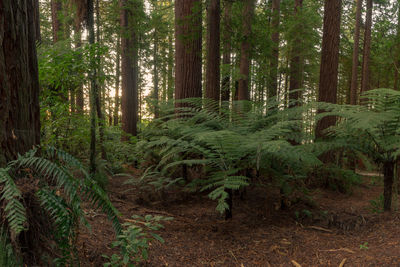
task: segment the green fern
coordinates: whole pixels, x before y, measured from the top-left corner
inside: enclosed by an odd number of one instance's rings
[[[119,220],[120,214],[112,204],[107,195],[104,191],[88,173],[80,162],[71,155],[64,151],[49,147],[50,148],[41,150],[43,157],[36,156],[37,149],[31,150],[24,155],[20,155],[17,160],[10,162],[6,169],[0,169],[0,183],[5,184],[1,193],[1,200],[6,201],[5,211],[10,230],[18,234],[25,230],[27,222],[26,211],[30,207],[25,207],[21,201],[21,193],[10,174],[19,173],[24,174],[28,169],[31,179],[38,179],[38,189],[36,196],[52,222],[54,227],[53,236],[63,256],[55,261],[58,265],[62,265],[75,264],[77,257],[76,250],[74,253],[74,243],[79,222],[88,227],[89,225],[85,218],[82,206],[82,199],[83,197],[95,208],[102,210],[108,217],[112,223],[117,235],[121,233],[122,229]],[[81,178],[77,178],[75,175],[79,170]]]
[[[25,224],[27,223],[25,207],[23,205],[20,200],[22,199],[21,193],[11,176],[9,174],[9,169],[7,168],[5,169],[0,169],[0,183],[2,183],[4,187],[1,193],[1,200],[5,200],[7,204],[6,204],[5,208],[6,216],[11,232],[12,230],[17,236],[21,231],[27,230]]]

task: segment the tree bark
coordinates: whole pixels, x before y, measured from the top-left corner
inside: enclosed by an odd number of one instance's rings
[[[41,36],[40,23],[39,0],[33,0],[34,19],[36,41],[39,43],[41,43]]]
[[[369,76],[370,72],[370,59],[371,39],[372,17],[373,4],[373,0],[367,0],[366,22],[365,23],[364,42],[363,57],[362,76],[361,93],[365,93],[366,91],[370,90],[370,80]]]
[[[238,100],[250,100],[249,87],[250,60],[250,43],[251,31],[252,31],[251,27],[253,15],[254,14],[255,2],[254,0],[244,0],[243,14],[243,31],[241,47],[240,68],[240,75],[238,89]]]
[[[351,79],[350,100],[350,104],[352,105],[356,105],[357,103],[358,80],[358,75],[359,53],[359,48],[360,30],[361,18],[362,8],[362,4],[363,0],[356,0],[357,2],[356,14],[356,18],[354,34],[353,57],[352,62],[352,75]]]
[[[396,50],[395,57],[396,59],[394,63],[395,67],[394,88],[394,90],[399,90],[399,81],[400,63],[400,6],[398,9],[398,20],[397,25],[396,44]]]
[[[394,176],[395,162],[385,162],[383,167],[384,169],[384,211],[391,211],[392,203],[392,194],[393,188]]]
[[[97,77],[97,69],[94,67],[96,63],[96,57],[95,53],[91,50],[90,58],[90,62],[92,67],[89,74],[90,84],[90,123],[91,121],[90,130],[90,172],[93,176],[97,171],[96,160],[96,119],[97,105],[96,96],[98,93],[97,91],[98,89],[96,81]],[[95,43],[94,18],[94,5],[93,0],[87,0],[87,27],[89,35],[88,40],[89,38],[89,44],[92,45]]]
[[[274,97],[277,95],[278,79],[279,52],[279,36],[280,14],[280,0],[272,0],[272,17],[271,26],[272,30],[271,33],[272,47],[272,57],[270,63],[270,76],[269,78],[270,82],[268,87],[269,89],[268,94],[268,98]]]
[[[219,102],[220,98],[220,0],[210,0],[207,9],[207,58],[206,81],[206,89],[205,96],[210,99]]]
[[[122,114],[122,128],[124,132],[133,136],[137,136],[138,108],[138,56],[137,37],[134,29],[132,29],[132,25],[129,25],[129,20],[133,18],[131,12],[128,8],[128,0],[120,0],[120,5],[121,9],[120,14],[120,21],[122,30],[121,41],[121,58],[122,80],[122,104],[121,108]]]
[[[175,3],[175,83],[175,100],[180,100],[190,98],[202,97],[202,57],[201,53],[202,49],[202,19],[201,0],[176,0]],[[182,104],[184,103],[176,102],[174,106],[178,108],[186,105]]]
[[[76,110],[78,114],[83,114],[84,110],[84,97],[83,86],[81,83],[76,89]],[[81,39],[81,29],[80,25],[75,25],[75,41],[76,49],[80,49],[82,44]]]
[[[159,116],[159,82],[158,63],[158,55],[159,45],[158,34],[157,29],[154,29],[154,39],[153,62],[154,60],[153,65],[154,69],[153,70],[153,76],[154,90],[153,94],[154,102],[154,118],[158,118]]]
[[[341,9],[341,1],[335,0],[325,0],[323,34],[321,58],[320,75],[318,101],[321,102],[336,103],[337,99],[338,71],[339,55],[340,31]],[[316,138],[320,139],[325,137],[324,130],[336,124],[336,117],[332,116],[328,116],[318,121],[316,128]],[[328,154],[323,159],[324,163],[331,160],[331,155]],[[318,114],[324,112],[323,110],[318,110]]]
[[[291,57],[290,64],[290,73],[289,98],[290,104],[289,102],[289,107],[293,106],[298,106],[301,97],[301,93],[297,90],[302,88],[302,73],[303,69],[302,54],[302,47],[301,40],[302,36],[298,36],[302,26],[298,14],[302,8],[303,4],[303,0],[295,0],[294,14],[296,18],[295,25],[296,30],[295,31],[296,36],[292,41]],[[291,100],[295,102],[295,104],[291,104]]]
[[[38,68],[35,42],[37,38],[36,36],[33,0],[4,0],[0,2],[0,117],[0,166],[4,166],[7,162],[16,158],[18,154],[22,154],[36,145],[40,144],[40,122]]]
[[[171,35],[169,33],[168,38],[168,60],[167,73],[168,71],[167,78],[167,84],[168,82],[167,89],[167,95],[168,101],[172,101],[174,98],[174,69],[173,71],[174,65],[174,58],[173,43]]]
[[[62,1],[60,0],[51,0],[51,9],[52,23],[52,27],[53,43],[56,43],[62,38],[63,34],[62,29],[61,31],[62,23],[60,17],[60,15],[62,11]]]
[[[232,29],[232,0],[225,0],[224,5],[224,15],[223,19],[224,23],[223,40],[223,63],[224,69],[223,67],[224,72],[223,73],[222,84],[221,101],[224,102],[226,107],[229,107],[230,93],[230,87],[231,79],[230,75],[231,63],[231,57],[232,47],[231,43]],[[225,104],[228,103],[228,105]]]
[[[114,126],[117,126],[119,122],[119,107],[120,103],[119,98],[120,76],[120,55],[121,41],[121,37],[118,37],[116,60],[116,75],[115,79],[116,83],[115,88],[115,96],[114,119]]]

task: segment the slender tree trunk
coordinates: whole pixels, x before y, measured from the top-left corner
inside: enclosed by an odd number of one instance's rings
[[[105,117],[102,109],[105,97],[104,98],[105,93],[103,93],[103,100],[101,94],[104,88],[99,83],[97,78],[96,80],[96,92],[95,97],[97,117],[98,117],[99,135],[99,142],[101,153],[102,159],[106,159],[106,153],[104,145],[104,137]],[[96,41],[99,45],[101,43],[100,20],[100,11],[99,0],[96,0]],[[98,71],[100,75],[103,73],[102,65],[102,61],[99,53],[97,52],[96,58]]]
[[[206,82],[206,90],[205,97],[219,102],[220,98],[220,37],[220,0],[210,0],[207,9],[207,59]]]
[[[40,21],[40,11],[39,0],[33,0],[34,19],[35,32],[36,40],[38,43],[41,43],[41,38]]]
[[[241,46],[240,69],[240,74],[238,90],[238,100],[249,100],[250,98],[249,92],[249,88],[250,58],[250,52],[251,46],[250,48],[251,28],[252,20],[254,12],[255,2],[254,0],[244,0],[243,14],[243,33]]]
[[[122,32],[121,39],[121,56],[122,78],[122,108],[121,106],[122,114],[122,128],[124,132],[133,136],[137,136],[138,108],[138,56],[137,37],[135,31],[137,29],[132,29],[129,24],[129,20],[133,19],[131,12],[127,9],[128,4],[127,0],[120,0],[121,11],[120,16]]]
[[[268,94],[268,98],[274,97],[277,95],[278,79],[279,52],[279,36],[280,14],[280,0],[272,0],[272,20],[271,25],[272,29],[271,34],[271,38],[273,47],[272,52],[272,57],[270,63],[270,73],[269,78],[270,82],[268,87],[269,89]]]
[[[96,160],[96,117],[97,105],[96,96],[98,93],[97,91],[98,89],[96,81],[97,77],[97,70],[94,66],[96,65],[96,56],[94,52],[91,52],[90,57],[91,65],[92,67],[89,74],[90,82],[91,86],[90,87],[90,119],[91,123],[90,134],[91,139],[90,144],[90,172],[93,176],[97,172]],[[89,44],[92,45],[95,43],[94,18],[94,5],[93,0],[87,0],[87,27],[89,35]]]
[[[231,67],[231,57],[232,47],[231,43],[232,29],[232,0],[224,0],[224,15],[223,20],[224,20],[223,43],[223,73],[222,84],[221,101],[225,103],[225,107],[229,107],[230,93],[230,87],[231,79],[230,75]]]
[[[369,76],[370,72],[370,59],[371,39],[372,17],[373,4],[373,0],[367,0],[366,23],[365,21],[364,43],[363,57],[362,76],[361,92],[363,93],[369,90],[370,90],[370,80]]]
[[[154,46],[153,57],[154,63],[153,61],[154,67],[153,77],[154,89],[153,95],[154,101],[154,117],[157,118],[159,117],[159,82],[158,63],[158,48],[159,46],[158,33],[156,29],[154,29]]]
[[[175,100],[178,100],[197,97],[202,97],[202,62],[201,58],[202,42],[202,19],[201,0],[176,0],[175,3],[175,65]],[[179,107],[185,106],[183,103],[176,102],[174,106]]]
[[[357,2],[356,14],[356,18],[354,34],[353,57],[352,64],[352,75],[351,79],[350,100],[350,104],[352,105],[356,105],[357,103],[358,80],[358,74],[359,54],[359,50],[360,30],[361,18],[362,8],[362,4],[363,0],[356,0]]]
[[[119,122],[119,107],[120,103],[119,98],[120,76],[120,56],[121,42],[121,38],[119,35],[118,40],[117,47],[116,52],[117,50],[116,59],[116,75],[115,80],[116,78],[115,91],[115,97],[114,118],[114,126],[117,126]]]
[[[172,101],[174,98],[174,80],[173,71],[174,55],[172,39],[171,35],[168,35],[168,67],[167,65],[168,71],[167,69],[168,75],[168,77],[167,84],[168,82],[167,89],[168,87],[167,92],[168,101]]]
[[[22,154],[40,143],[40,122],[38,68],[36,50],[36,34],[34,12],[30,12],[34,9],[33,1],[27,0],[4,0],[0,2],[0,117],[0,167],[5,165],[9,161],[14,159],[20,154]]]
[[[394,175],[395,164],[394,160],[389,162],[385,162],[383,167],[384,169],[384,211],[391,211],[392,205],[392,193],[393,189]]]
[[[51,5],[52,25],[52,29],[53,39],[53,43],[56,43],[62,38],[63,34],[62,29],[61,31],[62,23],[60,19],[60,18],[62,10],[62,1],[60,0],[51,0]]]
[[[301,93],[295,90],[302,88],[302,74],[303,70],[302,53],[302,43],[300,33],[302,26],[301,22],[299,18],[299,13],[302,8],[303,4],[303,0],[295,0],[294,12],[296,19],[295,25],[296,29],[295,33],[296,35],[292,42],[290,66],[290,74],[289,97],[289,101],[295,101],[295,104],[288,103],[290,107],[294,105],[297,106],[301,103],[299,103],[301,97]]]
[[[320,102],[337,103],[337,98],[338,72],[339,54],[340,32],[341,8],[341,1],[335,0],[325,0],[323,34],[321,58],[320,75],[318,101]],[[332,116],[328,116],[318,121],[316,128],[316,138],[320,139],[325,137],[324,130],[336,124],[336,117]],[[334,156],[330,153],[325,154],[321,159],[325,162],[332,162]],[[318,113],[325,112],[322,110],[318,110]]]
[[[84,108],[84,97],[83,86],[81,83],[76,89],[76,110],[78,114],[83,114]],[[80,25],[76,25],[75,28],[75,39],[76,49],[80,49],[82,44],[81,41],[81,29]]]
[[[398,18],[397,27],[396,46],[396,51],[395,56],[396,54],[396,59],[394,63],[395,67],[394,74],[395,72],[394,83],[394,90],[400,90],[399,85],[399,81],[400,63],[400,5],[398,8]]]

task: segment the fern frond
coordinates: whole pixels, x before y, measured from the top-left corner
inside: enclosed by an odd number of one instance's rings
[[[14,182],[14,181],[8,172],[10,170],[6,168],[7,169],[0,169],[0,181],[3,185],[3,189],[1,193],[1,200],[5,200],[7,204],[5,208],[6,217],[9,224],[10,229],[17,235],[21,232],[25,230],[25,225],[27,221],[26,210],[20,200],[21,198],[21,193]]]

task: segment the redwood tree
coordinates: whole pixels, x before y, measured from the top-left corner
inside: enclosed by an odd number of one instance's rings
[[[60,15],[62,11],[62,1],[60,0],[51,0],[51,9],[52,23],[53,43],[55,43],[59,41],[63,34],[61,29],[62,25],[61,18],[60,20]]]
[[[222,80],[221,101],[229,101],[230,97],[230,74],[231,56],[232,44],[231,46],[232,24],[232,0],[224,0],[224,6],[223,21],[224,25],[223,32],[223,62],[224,70]]]
[[[207,59],[206,82],[206,90],[205,94],[207,98],[219,101],[220,97],[220,0],[210,0],[207,9]]]
[[[121,62],[122,82],[121,86],[122,94],[121,108],[122,114],[122,128],[124,132],[136,137],[137,133],[138,111],[138,57],[137,36],[130,22],[132,22],[133,18],[128,6],[128,0],[120,0],[120,22],[122,31],[121,36]]]
[[[363,0],[356,0],[357,2],[356,15],[356,20],[354,34],[353,56],[352,65],[351,91],[350,92],[350,104],[352,105],[356,105],[357,103],[357,99],[358,79],[359,49],[360,30],[361,18],[362,8],[362,4]]]
[[[279,59],[279,35],[280,13],[280,0],[272,0],[272,18],[271,25],[272,29],[271,34],[272,46],[273,44],[272,51],[272,57],[270,63],[270,80],[268,97],[273,97],[277,95],[277,79]]]
[[[373,0],[367,0],[367,5],[366,18],[365,25],[364,40],[363,59],[362,74],[361,89],[362,94],[370,89],[370,81],[369,77],[370,71],[370,61],[371,39],[372,17],[373,4]]]
[[[318,95],[318,101],[321,102],[336,103],[337,99],[338,72],[339,54],[340,32],[341,8],[341,0],[325,0],[324,11],[323,37],[322,42],[319,88]],[[333,116],[328,116],[318,121],[316,128],[316,138],[324,138],[324,130],[331,126],[335,125],[337,119]],[[328,157],[323,160],[329,161],[329,157]],[[318,110],[319,113],[324,111]]]
[[[27,0],[2,0],[0,3],[0,16],[1,20],[0,27],[0,166],[5,164],[9,160],[15,159],[18,153],[23,153],[40,143],[40,131],[39,92],[38,71],[36,49],[35,21],[34,14],[34,5],[33,1]]]
[[[250,43],[251,31],[252,31],[251,27],[255,4],[255,0],[243,0],[244,4],[242,15],[243,17],[243,28],[241,48],[240,65],[240,75],[238,87],[238,100],[250,100],[249,89],[249,83],[250,61],[250,50],[251,48]]]
[[[202,97],[202,60],[201,56],[202,44],[202,19],[201,0],[176,0],[175,3],[175,83],[175,100],[179,100],[189,98],[198,97]],[[182,103],[176,102],[174,106],[179,107],[183,106]]]
[[[289,93],[290,91],[289,98],[290,100],[299,101],[301,96],[299,91],[295,91],[303,87],[302,86],[303,63],[302,60],[302,50],[301,39],[304,36],[299,36],[299,31],[300,33],[302,27],[299,14],[302,8],[303,4],[303,0],[295,0],[294,12],[295,20],[295,36],[292,41],[291,53],[290,66],[290,78]]]

